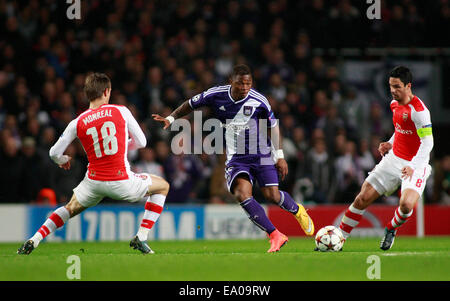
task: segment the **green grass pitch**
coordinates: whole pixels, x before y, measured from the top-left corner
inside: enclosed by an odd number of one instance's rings
[[[314,243],[312,238],[290,238],[289,242],[277,253],[271,254],[265,253],[270,246],[267,240],[208,240],[186,241],[150,241],[150,246],[155,250],[155,254],[143,255],[130,248],[127,242],[42,243],[31,255],[17,255],[16,251],[20,243],[0,243],[0,281],[38,280],[42,281],[67,280],[66,272],[73,262],[67,263],[68,256],[77,255],[80,259],[81,281],[129,281],[250,281],[314,281],[318,280],[327,281],[385,281],[450,281],[450,237],[427,237],[422,239],[411,237],[398,237],[392,249],[386,252],[379,250],[379,238],[350,238],[346,243],[342,252],[332,253],[313,252]],[[379,257],[379,280],[372,280],[367,277],[367,270],[375,263],[367,260],[372,254]]]

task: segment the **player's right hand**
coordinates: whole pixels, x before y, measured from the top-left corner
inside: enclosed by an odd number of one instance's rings
[[[381,155],[382,156],[383,156],[392,148],[392,144],[388,142],[383,142],[381,143],[380,144],[378,150]]]
[[[167,129],[170,125],[169,119],[168,121],[167,119],[163,117],[158,114],[152,114],[153,119],[157,121],[159,121],[164,123],[164,125],[163,129]]]
[[[65,170],[69,170],[71,166],[70,162],[72,158],[70,156],[66,156],[68,157],[68,161],[66,163],[62,164],[59,165],[59,167]]]
[[[275,165],[277,170],[281,177],[281,180],[285,180],[284,179],[288,173],[288,167],[287,162],[283,159],[280,158]]]

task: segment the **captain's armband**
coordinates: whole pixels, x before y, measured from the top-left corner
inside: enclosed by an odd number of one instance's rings
[[[420,138],[423,138],[427,136],[432,136],[432,125],[430,124],[428,125],[426,125],[418,129],[417,128],[417,133]]]

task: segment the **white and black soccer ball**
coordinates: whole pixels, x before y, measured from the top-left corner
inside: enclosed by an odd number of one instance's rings
[[[334,226],[330,225],[322,228],[316,233],[315,239],[315,243],[319,251],[325,252],[328,251],[340,251],[342,248],[345,240],[343,235],[339,228]]]

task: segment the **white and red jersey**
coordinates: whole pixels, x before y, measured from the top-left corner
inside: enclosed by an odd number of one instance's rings
[[[58,164],[65,164],[69,158],[63,154],[68,145],[76,138],[78,137],[87,155],[89,161],[87,174],[90,179],[101,181],[115,181],[128,179],[130,172],[130,166],[127,157],[129,147],[136,148],[144,147],[146,144],[146,138],[139,125],[131,113],[125,106],[105,104],[95,109],[89,109],[79,115],[77,118],[70,122],[57,142],[50,150],[50,157]]]
[[[397,100],[392,100],[390,107],[393,113],[393,123],[395,130],[393,142],[393,153],[398,157],[408,161],[414,161],[421,160],[420,165],[428,164],[429,158],[429,152],[432,149],[423,149],[425,153],[428,150],[428,153],[420,154],[419,149],[424,145],[423,138],[432,137],[432,127],[430,113],[424,103],[416,96],[407,104],[403,105],[399,104]],[[412,162],[417,166],[418,162]]]

